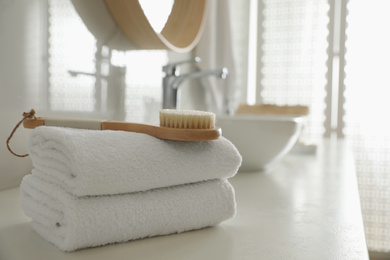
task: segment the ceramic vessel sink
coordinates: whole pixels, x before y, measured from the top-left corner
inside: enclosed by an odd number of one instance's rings
[[[236,115],[234,116],[221,116],[217,117],[217,125],[222,128],[222,135],[231,141],[237,148],[243,157],[243,161],[239,171],[252,171],[267,170],[274,166],[289,152],[296,142],[302,130],[305,116],[275,115]]]

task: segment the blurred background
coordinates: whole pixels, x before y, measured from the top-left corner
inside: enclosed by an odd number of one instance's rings
[[[157,120],[162,98],[162,67],[168,63],[201,56],[203,68],[228,67],[230,73],[228,80],[222,82],[215,79],[201,80],[190,80],[182,88],[181,107],[187,109],[202,109],[224,114],[228,105],[233,112],[239,103],[253,104],[304,105],[310,108],[309,120],[300,139],[305,143],[318,144],[324,138],[347,138],[354,153],[367,242],[370,252],[390,252],[390,127],[388,112],[390,108],[390,15],[390,2],[385,0],[225,0],[211,1],[204,33],[197,47],[187,53],[178,53],[168,50],[144,50],[127,43],[120,48],[122,39],[118,27],[110,34],[98,33],[82,14],[79,4],[83,0],[0,0],[0,136],[4,143],[0,150],[0,190],[19,185],[22,176],[29,173],[31,166],[29,159],[16,158],[7,151],[5,141],[14,126],[21,118],[22,113],[33,108],[42,116],[114,119],[136,122],[152,122]],[[158,32],[169,14],[173,1],[157,1],[162,5],[156,9],[156,4],[146,0],[142,6]],[[29,130],[19,129],[10,144],[16,152],[25,153]],[[104,1],[93,1],[90,11],[100,12]],[[193,69],[190,64],[182,67],[183,72]],[[148,4],[155,8],[148,9]],[[158,15],[152,10],[159,10]]]

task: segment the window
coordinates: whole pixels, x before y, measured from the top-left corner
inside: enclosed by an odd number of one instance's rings
[[[249,28],[257,27],[257,37],[252,35],[246,38],[255,42],[256,50],[248,54],[258,56],[254,63],[249,63],[248,71],[254,70],[255,84],[251,99],[257,102],[284,105],[307,105],[310,109],[309,122],[302,136],[303,141],[317,142],[324,137],[346,138],[350,143],[354,153],[366,235],[369,251],[390,251],[390,124],[388,120],[390,90],[390,34],[388,33],[390,2],[383,0],[263,0],[254,2],[251,8],[232,8],[232,17],[244,27],[251,23]],[[236,46],[241,46],[240,51],[248,49],[248,41],[242,41],[244,30],[237,25],[234,39]],[[245,20],[243,13],[252,14],[254,7],[256,18]],[[251,82],[243,72],[241,82]],[[238,59],[243,64],[248,61],[238,54]],[[238,1],[230,0],[234,7]]]
[[[78,117],[85,115],[89,117],[100,117],[119,120],[126,120],[134,122],[154,121],[157,119],[149,117],[152,113],[157,115],[161,105],[161,98],[162,66],[168,62],[167,51],[116,51],[100,44],[88,30],[72,5],[71,0],[64,1],[48,0],[48,70],[47,107],[52,111],[67,113],[78,113]]]
[[[353,0],[348,3],[346,54],[345,79],[346,90],[345,95],[346,100],[345,107],[345,134],[350,142],[354,152],[366,235],[369,249],[376,251],[390,251],[390,124],[389,120],[390,102],[390,35],[389,31],[390,19],[388,13],[390,9],[390,2],[385,0]]]
[[[323,133],[325,101],[326,92],[327,54],[328,43],[327,42],[329,17],[328,19],[329,4],[325,1],[278,1],[268,0],[263,2],[263,10],[258,22],[260,34],[258,38],[261,47],[258,51],[258,73],[257,86],[259,86],[257,102],[281,105],[305,105],[310,107],[310,117],[302,135],[303,139],[307,142],[317,142]]]
[[[57,1],[49,0],[48,37],[48,105],[51,110],[56,111],[65,111],[94,112],[97,101],[95,89],[95,77],[92,76],[96,71],[95,53],[97,52],[96,40],[89,32],[75,11],[70,1]],[[79,73],[70,74],[71,70]]]

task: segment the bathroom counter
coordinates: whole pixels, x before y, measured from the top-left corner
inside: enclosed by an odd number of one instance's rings
[[[241,260],[250,259],[369,259],[365,239],[353,159],[344,141],[333,142],[325,141],[315,154],[290,153],[276,168],[266,173],[258,172],[239,172],[231,181],[236,190],[237,206],[237,213],[236,217],[215,227],[173,235],[157,237],[77,251],[70,253],[64,253],[37,235],[29,226],[30,219],[26,217],[20,207],[19,192],[17,188],[0,192],[0,260],[71,259],[170,259],[209,259],[218,260],[237,259]]]

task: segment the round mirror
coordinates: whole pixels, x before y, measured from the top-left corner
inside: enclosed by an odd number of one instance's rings
[[[101,45],[107,46],[112,49],[120,50],[124,51],[129,50],[134,50],[139,48],[132,43],[131,43],[118,26],[108,10],[104,0],[71,0],[74,7],[79,16],[87,28],[96,39]]]
[[[202,33],[205,22],[207,7],[207,0],[72,0],[72,3],[79,15],[88,29],[102,45],[108,46],[113,49],[123,50],[140,49],[166,49],[178,52],[187,52],[193,49],[198,42]]]
[[[139,0],[139,2],[150,24],[156,33],[161,33],[161,32],[165,25],[172,10],[174,0]]]
[[[170,14],[166,15],[168,17],[164,27],[158,32],[158,27],[156,32],[146,14],[148,11],[144,11],[138,0],[104,0],[112,16],[122,31],[133,44],[142,49],[167,49],[179,52],[189,52],[198,42],[204,26],[206,14],[206,0],[174,0],[171,11],[167,9]],[[153,2],[152,7],[154,13],[161,13],[157,6]],[[146,2],[143,2],[144,8]],[[154,16],[152,13],[150,16]]]

